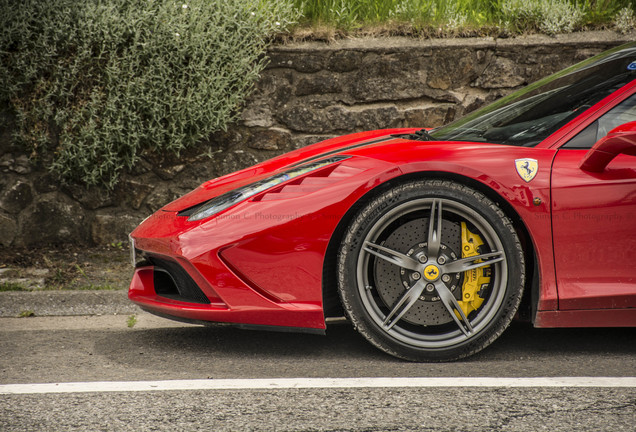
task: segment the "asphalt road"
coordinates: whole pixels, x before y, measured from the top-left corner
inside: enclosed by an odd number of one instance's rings
[[[481,353],[465,361],[443,364],[416,364],[393,359],[364,342],[347,324],[331,326],[326,336],[248,331],[225,327],[190,326],[142,314],[133,328],[126,327],[127,316],[0,318],[0,384],[195,379],[331,377],[563,377],[636,376],[636,329],[537,329],[516,322],[496,343]],[[454,431],[521,430],[633,431],[636,420],[636,388],[520,388],[498,387],[474,388],[423,388],[352,388],[248,390],[202,390],[137,392],[0,395],[0,430],[153,430],[414,431],[441,430]]]

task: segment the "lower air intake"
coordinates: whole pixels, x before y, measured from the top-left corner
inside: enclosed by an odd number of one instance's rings
[[[210,301],[181,265],[176,262],[150,256],[149,261],[155,266],[154,277],[154,285],[156,294],[163,297],[186,302],[205,304],[210,304]]]

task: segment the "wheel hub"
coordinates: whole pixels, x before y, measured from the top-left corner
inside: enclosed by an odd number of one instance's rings
[[[431,282],[433,282],[437,280],[440,276],[440,269],[434,264],[430,264],[425,267],[425,268],[423,273],[425,278],[426,279]]]
[[[441,278],[444,283],[451,292],[455,293],[460,284],[461,277],[460,273],[450,275],[446,274],[442,274],[440,267],[436,264],[437,260],[434,257],[423,261],[424,268],[422,272],[412,272],[408,270],[400,269],[401,282],[404,289],[408,289],[421,278],[425,280],[431,288],[427,288],[420,297],[421,301],[436,302],[440,300],[437,294],[432,283]],[[421,262],[420,257],[427,257],[423,254],[427,249],[427,243],[419,243],[409,249],[406,255],[415,257]],[[441,247],[442,252],[442,256],[446,261],[457,259],[457,254],[448,246],[443,243]]]

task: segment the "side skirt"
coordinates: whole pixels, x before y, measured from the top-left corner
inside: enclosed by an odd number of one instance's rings
[[[533,325],[538,328],[578,327],[584,328],[587,327],[636,327],[636,308],[630,308],[628,309],[609,309],[587,310],[549,311],[538,311]]]

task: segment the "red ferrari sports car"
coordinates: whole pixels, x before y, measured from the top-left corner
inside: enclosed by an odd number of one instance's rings
[[[494,341],[517,315],[531,320],[536,327],[636,326],[636,262],[636,190],[636,42],[611,50],[546,78],[446,126],[431,130],[393,129],[351,134],[311,145],[235,173],[211,180],[150,216],[130,235],[135,269],[128,297],[146,310],[169,318],[197,322],[218,322],[269,329],[325,332],[327,317],[346,315],[355,328],[370,342],[393,356],[416,361],[450,361],[476,353]]]

